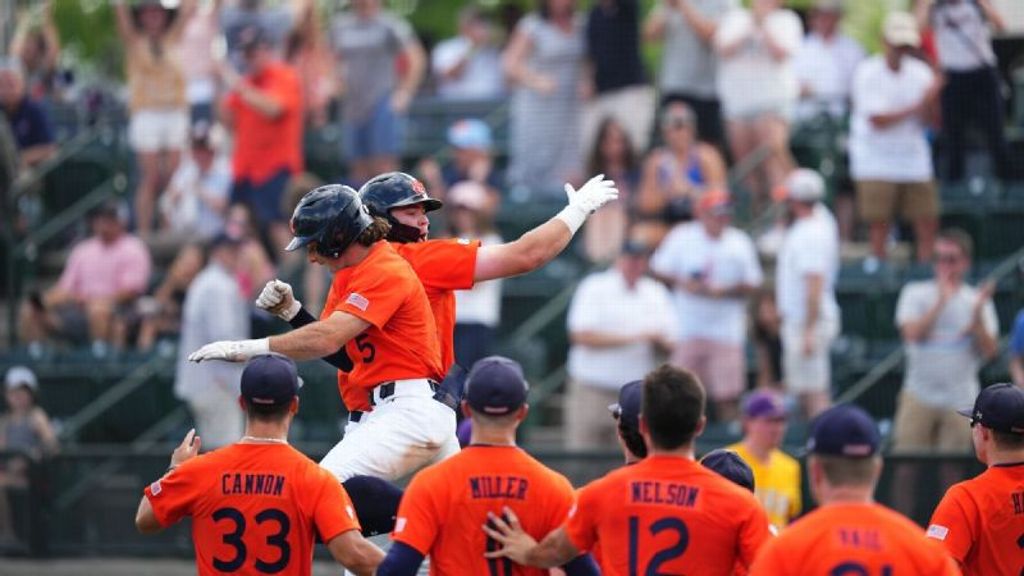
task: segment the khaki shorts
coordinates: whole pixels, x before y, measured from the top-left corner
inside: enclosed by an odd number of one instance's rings
[[[574,379],[570,379],[567,385],[567,395],[563,404],[563,420],[565,424],[565,438],[568,448],[574,450],[583,450],[604,449],[617,444],[617,423],[610,414],[608,406],[617,402],[619,393],[617,389],[603,387]]]
[[[866,180],[856,182],[857,206],[861,218],[868,223],[883,223],[893,221],[897,214],[907,221],[914,221],[938,217],[940,213],[940,203],[935,185],[933,181],[900,183]]]
[[[789,393],[798,394],[825,392],[831,392],[831,377],[830,348],[832,343],[839,334],[840,328],[838,320],[821,320],[815,327],[814,351],[809,355],[803,355],[803,326],[799,324],[784,324],[781,333],[783,349],[783,377],[785,388]]]
[[[724,401],[737,400],[745,389],[746,360],[743,348],[738,345],[715,342],[703,339],[687,340],[677,345],[671,357],[671,363],[691,371],[701,380],[711,401]]]
[[[965,453],[970,452],[972,446],[971,431],[969,427],[969,420],[957,414],[955,410],[948,408],[933,407],[923,403],[912,394],[904,391],[900,393],[894,424],[892,452],[920,452]]]

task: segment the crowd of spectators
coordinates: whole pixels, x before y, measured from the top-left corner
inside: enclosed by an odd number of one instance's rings
[[[915,2],[913,13],[891,12],[877,32],[884,49],[874,57],[842,30],[844,2],[816,0],[803,21],[779,0],[662,0],[646,15],[637,0],[596,0],[585,13],[575,0],[544,0],[510,26],[473,5],[459,12],[455,37],[422,41],[408,21],[384,8],[380,0],[355,0],[344,10],[329,15],[310,0],[182,0],[174,11],[147,0],[116,4],[117,27],[124,47],[129,121],[126,132],[136,159],[131,218],[123,206],[105,205],[91,219],[94,234],[73,249],[56,287],[27,301],[22,310],[22,338],[35,349],[58,339],[89,345],[98,357],[122,347],[152,348],[161,340],[194,341],[244,337],[243,333],[213,337],[196,332],[204,317],[238,312],[268,279],[297,272],[302,263],[282,255],[296,193],[306,181],[303,136],[335,123],[345,172],[328,177],[358,185],[374,174],[409,166],[446,205],[430,233],[501,242],[493,222],[509,199],[561,199],[562,185],[601,172],[616,180],[621,199],[598,212],[587,225],[581,250],[586,260],[610,267],[584,279],[571,306],[566,417],[569,445],[582,449],[614,438],[614,429],[575,417],[615,401],[620,385],[647,372],[661,354],[698,373],[709,389],[715,419],[754,418],[741,407],[748,388],[747,349],[754,348],[756,386],[793,394],[808,418],[822,411],[831,401],[830,348],[842,329],[835,295],[841,234],[822,175],[798,168],[790,151],[791,132],[823,116],[840,125],[849,120],[850,185],[840,182],[836,194],[852,193],[876,264],[889,260],[898,217],[911,224],[918,263],[936,262],[936,279],[950,264],[941,260],[951,242],[969,267],[970,249],[938,232],[938,178],[963,179],[966,131],[981,130],[997,178],[1014,177],[1004,137],[1000,85],[990,38],[1004,23],[988,2]],[[32,26],[23,25],[0,69],[0,99],[24,169],[32,169],[57,151],[46,104],[67,80],[60,68],[59,43],[47,6]],[[427,94],[444,102],[509,100],[508,150],[483,118],[463,118],[447,128],[444,153],[419,159],[403,158],[403,130],[413,99]],[[906,411],[918,355],[927,355],[937,330],[907,337],[907,324],[949,313],[987,345],[996,336],[988,317],[990,289],[955,297],[940,278],[929,297],[902,295],[896,322],[904,333],[911,359],[901,409]],[[457,358],[465,366],[488,353],[500,320],[501,284],[493,281],[459,296],[456,336]],[[775,248],[757,242],[730,221],[742,199],[757,213],[773,205],[784,214]],[[165,274],[150,275],[153,237],[169,237],[178,249]],[[226,299],[229,285],[238,300],[209,312],[198,309],[193,293],[215,290]],[[660,49],[657,75],[645,74],[644,47]],[[199,412],[214,399],[193,397],[183,384],[177,392]],[[304,289],[321,292],[328,279],[310,273]],[[729,181],[729,167],[748,165],[740,181]],[[1013,374],[1024,383],[1020,343]],[[766,282],[761,266],[774,261],[774,279]],[[979,358],[959,367],[976,375]]]

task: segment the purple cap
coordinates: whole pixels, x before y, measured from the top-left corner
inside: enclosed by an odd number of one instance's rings
[[[302,380],[298,377],[295,363],[289,358],[275,354],[255,356],[247,364],[242,374],[240,388],[242,397],[252,404],[268,406],[278,406],[291,402],[298,392],[302,385]]]
[[[713,471],[734,483],[752,492],[755,492],[755,482],[752,469],[736,452],[724,449],[717,449],[704,456],[700,462],[703,466]]]
[[[613,415],[618,419],[620,423],[633,430],[639,431],[639,419],[642,406],[642,381],[637,380],[624,384],[620,390],[617,403],[609,405],[609,409]]]
[[[782,419],[786,418],[787,414],[783,399],[780,395],[769,391],[756,391],[749,395],[744,404],[743,411],[744,417],[752,419],[757,418],[778,419]]]
[[[873,419],[863,409],[851,404],[839,404],[821,413],[812,424],[811,434],[807,444],[807,451],[812,454],[853,458],[863,458],[872,456],[878,453],[881,441],[879,430]]]
[[[516,410],[526,402],[529,386],[525,379],[521,366],[516,362],[508,358],[499,356],[490,356],[477,361],[470,371],[466,384],[465,400],[473,410],[486,415],[506,415]]]
[[[984,388],[976,398],[973,409],[958,410],[958,414],[971,418],[972,424],[978,424],[995,431],[1016,434],[1024,434],[1024,389],[1010,383],[999,383]]]

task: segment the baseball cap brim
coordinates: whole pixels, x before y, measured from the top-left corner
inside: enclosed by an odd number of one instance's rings
[[[412,198],[405,201],[399,202],[391,206],[391,208],[396,208],[417,205],[423,205],[425,211],[430,212],[438,210],[443,207],[443,203],[441,200],[434,198]]]
[[[294,251],[307,245],[314,239],[310,236],[305,237],[294,237],[285,248],[286,251]]]
[[[973,408],[966,408],[964,409],[956,410],[956,413],[969,419],[973,419],[974,413]]]

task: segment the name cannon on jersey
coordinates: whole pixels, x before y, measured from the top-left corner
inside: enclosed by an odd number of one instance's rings
[[[472,499],[502,499],[525,500],[529,483],[526,478],[514,476],[478,476],[469,478],[469,483]]]
[[[631,503],[672,505],[682,507],[691,508],[695,506],[699,495],[700,489],[696,487],[680,484],[655,481],[635,481],[631,483]]]
[[[230,472],[222,474],[221,485],[223,495],[252,495],[281,496],[286,479],[284,475],[253,473]]]

